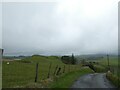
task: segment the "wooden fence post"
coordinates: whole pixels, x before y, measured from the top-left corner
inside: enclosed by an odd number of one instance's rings
[[[59,75],[60,73],[61,68],[59,66],[59,68],[56,75]]]
[[[48,74],[47,78],[51,77],[50,76],[50,72],[52,63],[50,63]]]
[[[57,65],[54,72],[54,75],[56,75],[56,70],[57,72],[58,65]]]
[[[38,74],[38,63],[36,63],[36,73],[35,78],[35,82],[37,82]]]

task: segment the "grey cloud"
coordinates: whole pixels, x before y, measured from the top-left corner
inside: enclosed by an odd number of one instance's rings
[[[70,6],[66,7],[66,2],[61,3],[57,2],[55,3],[3,3],[3,47],[5,50],[5,54],[8,55],[18,55],[22,54],[27,55],[35,54],[54,55],[69,54],[73,53],[78,54],[102,53],[117,53],[118,47],[117,49],[118,41],[117,36],[118,31],[117,20],[117,6],[108,6],[107,9],[103,10],[99,9],[101,13],[97,14],[97,13],[90,14],[91,16],[87,15],[87,17],[84,12],[83,14],[82,4],[78,5],[77,3],[76,8],[69,8]]]

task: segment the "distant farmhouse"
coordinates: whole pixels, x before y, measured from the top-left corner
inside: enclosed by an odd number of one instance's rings
[[[62,56],[61,59],[63,63],[68,64],[76,64],[77,61],[73,54],[71,55],[73,56]]]
[[[70,64],[70,56],[62,56],[61,58],[62,62],[66,64]]]

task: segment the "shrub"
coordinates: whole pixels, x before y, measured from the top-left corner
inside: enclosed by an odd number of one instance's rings
[[[100,65],[94,65],[94,68],[95,72],[106,72],[108,70],[106,68]]]

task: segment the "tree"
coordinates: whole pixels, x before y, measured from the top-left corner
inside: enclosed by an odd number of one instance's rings
[[[72,52],[71,63],[72,64],[76,64],[76,60],[73,53]]]

